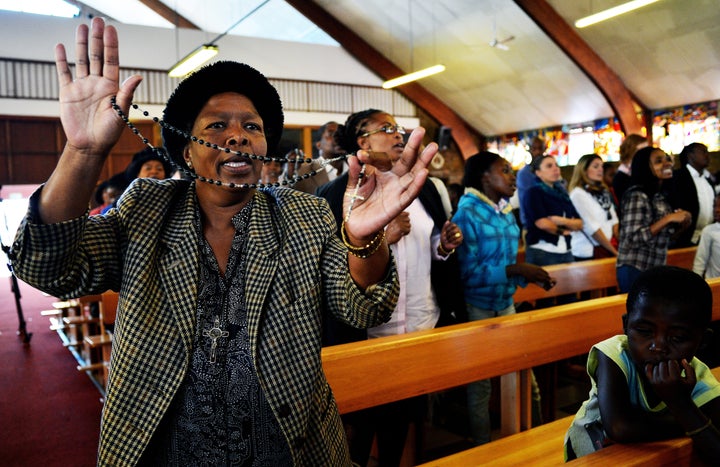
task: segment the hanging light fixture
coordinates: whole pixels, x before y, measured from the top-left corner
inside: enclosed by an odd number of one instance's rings
[[[395,78],[385,81],[382,85],[383,89],[388,89],[421,79],[445,71],[446,67],[440,63],[427,68],[420,70]]]
[[[437,64],[432,66],[413,72],[385,81],[381,86],[385,89],[389,89],[411,82],[431,76],[442,72],[446,70],[445,66],[441,64]],[[413,66],[413,38],[412,23],[411,0],[408,0],[408,7],[409,24],[410,34],[410,55],[411,69]]]
[[[239,24],[253,14],[271,0],[266,0],[237,21],[229,28],[210,42],[199,47],[194,50],[179,61],[169,70],[168,75],[175,78],[183,77],[219,53],[219,47],[214,43],[226,35]]]
[[[218,54],[219,50],[218,46],[213,44],[204,44],[193,51],[175,64],[168,73],[170,77],[179,78],[183,77],[213,57]]]
[[[580,19],[575,22],[575,26],[578,28],[583,28],[606,20],[657,2],[659,0],[633,0],[628,2]]]

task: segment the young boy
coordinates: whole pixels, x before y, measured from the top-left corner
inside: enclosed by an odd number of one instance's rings
[[[564,457],[568,460],[588,454],[610,444],[660,440],[686,435],[691,437],[699,454],[716,466],[720,460],[720,433],[715,426],[720,426],[720,385],[705,364],[693,357],[708,333],[707,329],[711,320],[712,294],[708,285],[700,276],[688,270],[662,265],[643,272],[633,284],[627,298],[627,313],[623,317],[624,333],[594,345],[588,356],[587,370],[592,382],[589,400],[582,405],[566,435]]]
[[[707,226],[702,231],[695,257],[693,265],[693,271],[703,277],[708,278],[720,277],[720,194],[715,197],[713,210],[714,216],[714,223]]]

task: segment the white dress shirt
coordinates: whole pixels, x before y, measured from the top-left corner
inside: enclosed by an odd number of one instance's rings
[[[699,205],[699,211],[696,226],[691,239],[692,243],[696,244],[699,240],[703,228],[713,222],[713,205],[715,193],[713,188],[707,178],[711,175],[707,170],[703,170],[703,173],[700,173],[688,163],[686,166],[692,178],[696,188]]]
[[[706,279],[720,277],[720,223],[716,222],[709,225],[702,231],[696,253],[693,265],[693,271]]]
[[[439,318],[440,310],[432,287],[430,271],[432,259],[445,259],[436,252],[440,239],[440,233],[435,231],[433,221],[424,208],[419,200],[415,199],[406,210],[410,215],[411,229],[409,234],[401,238],[397,243],[390,245],[396,264],[400,286],[400,293],[395,310],[387,323],[368,329],[368,338],[404,334],[409,332],[434,328]]]

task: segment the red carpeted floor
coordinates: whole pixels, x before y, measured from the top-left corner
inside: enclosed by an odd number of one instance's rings
[[[28,329],[32,336],[28,345],[17,335],[18,320],[15,302],[8,277],[0,277],[0,466],[93,466],[96,462],[100,416],[102,405],[100,393],[87,375],[76,370],[77,362],[55,331],[50,331],[48,318],[40,315],[41,310],[50,308],[54,299],[43,295],[26,284],[20,282],[21,302]]]

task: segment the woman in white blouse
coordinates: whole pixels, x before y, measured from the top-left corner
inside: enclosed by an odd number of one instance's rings
[[[597,154],[588,154],[581,157],[575,167],[569,186],[571,201],[583,220],[583,229],[572,233],[572,253],[576,260],[587,260],[596,257],[604,257],[617,256],[617,250],[612,241],[613,236],[617,238],[618,230],[618,218],[610,191],[603,181],[603,160]]]

